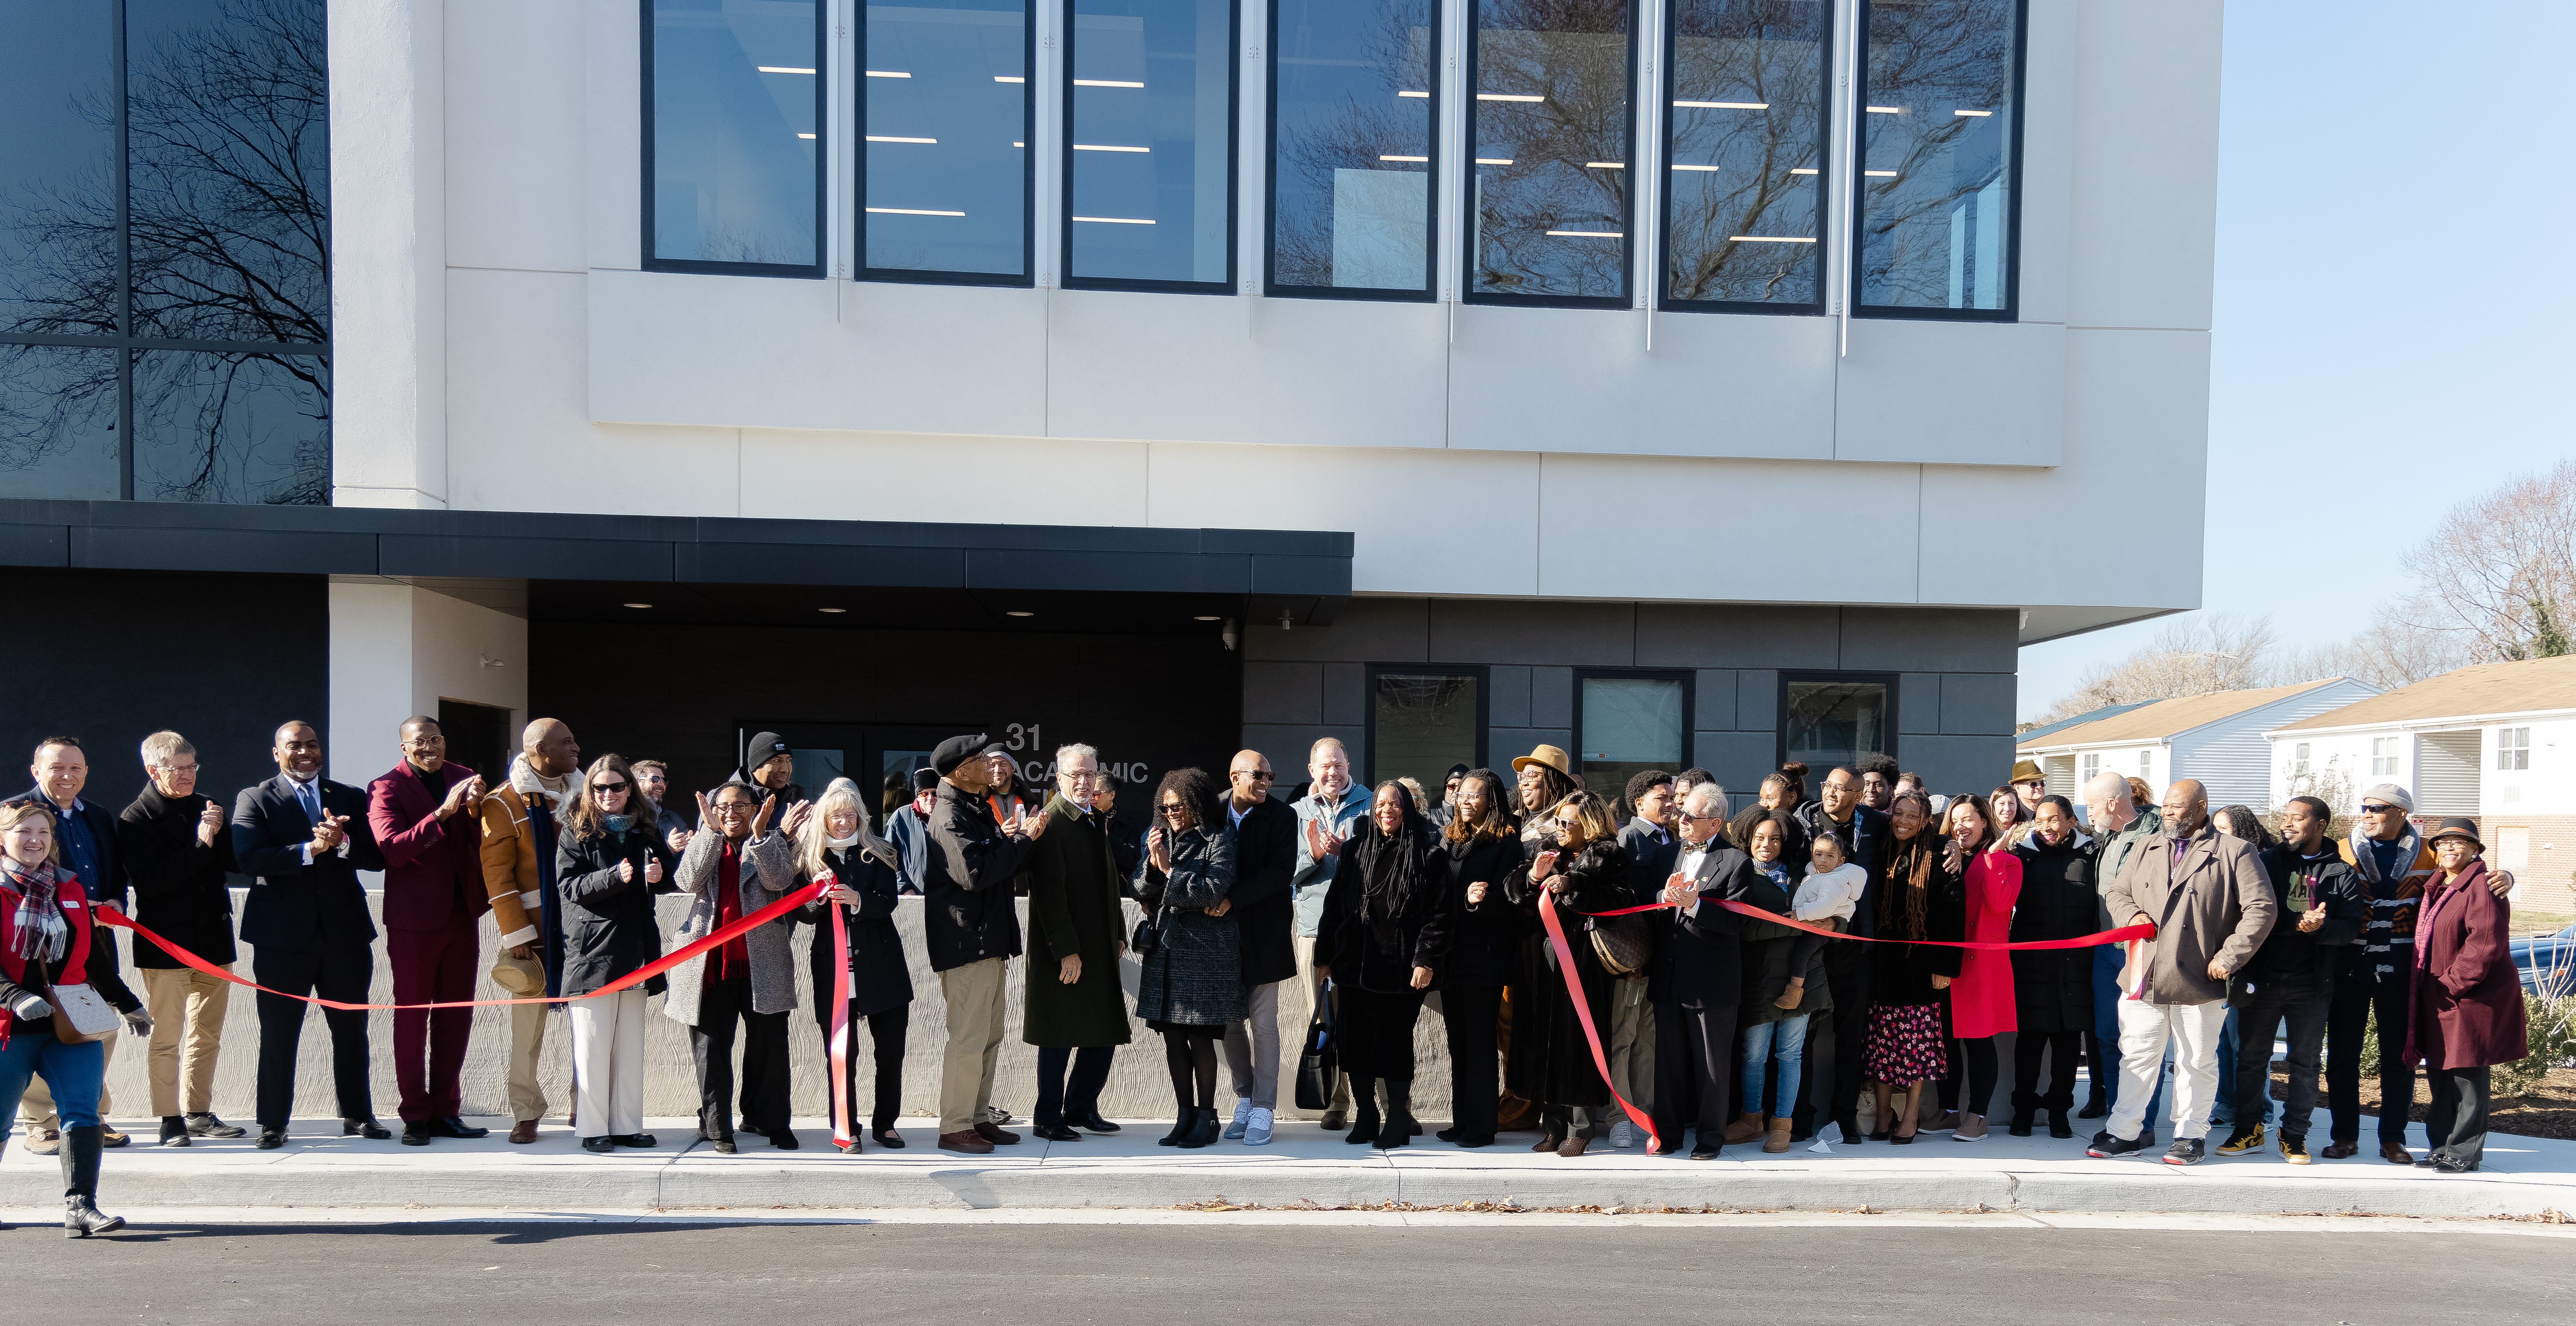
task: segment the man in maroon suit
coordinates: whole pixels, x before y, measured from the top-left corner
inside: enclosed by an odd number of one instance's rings
[[[479,957],[480,917],[490,908],[480,866],[478,808],[485,794],[485,781],[471,770],[445,760],[446,740],[436,720],[416,715],[399,725],[403,762],[369,785],[368,816],[386,863],[382,910],[396,1004],[471,1000]],[[404,1145],[425,1145],[434,1137],[477,1138],[489,1130],[466,1125],[461,1117],[460,1074],[468,1043],[472,1010],[462,1007],[432,1010],[400,1009],[394,1015],[396,1067]]]

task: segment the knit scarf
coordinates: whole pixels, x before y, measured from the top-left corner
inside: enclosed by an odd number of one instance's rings
[[[10,952],[21,959],[50,963],[59,962],[67,955],[71,935],[70,926],[57,901],[60,882],[73,876],[46,862],[29,869],[12,860],[0,859],[0,870],[10,887],[22,895],[7,940]]]

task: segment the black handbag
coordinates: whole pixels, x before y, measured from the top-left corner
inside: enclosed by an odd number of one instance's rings
[[[1129,951],[1140,960],[1159,949],[1159,937],[1155,924],[1160,908],[1146,909],[1144,915],[1135,926],[1129,940]]]
[[[1329,1109],[1338,1075],[1338,1052],[1333,1016],[1333,984],[1328,978],[1318,992],[1316,1009],[1311,1019],[1299,1061],[1295,1086],[1295,1101],[1300,1109],[1321,1111]]]
[[[1592,917],[1587,920],[1587,928],[1595,954],[1610,975],[1623,977],[1644,970],[1651,958],[1651,937],[1642,914],[1612,917]]]

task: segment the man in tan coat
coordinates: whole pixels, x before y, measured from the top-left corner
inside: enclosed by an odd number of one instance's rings
[[[2278,910],[2269,878],[2251,844],[2211,827],[2205,790],[2196,779],[2171,783],[2162,802],[2163,827],[2131,853],[2103,896],[2112,916],[2124,925],[2152,925],[2156,934],[2136,947],[2122,974],[2118,1011],[2122,1077],[2113,1113],[2087,1150],[2095,1157],[2125,1156],[2139,1151],[2145,1111],[2169,1041],[2176,1055],[2175,1140],[2163,1160],[2183,1166],[2202,1160],[2216,1086],[2216,1053],[2225,1018],[2226,978],[2247,966],[2273,926]]]
[[[536,719],[524,729],[522,754],[512,762],[507,780],[480,803],[481,866],[503,954],[494,970],[495,980],[516,997],[559,994],[561,927],[555,900],[556,817],[579,772],[579,748],[568,726],[555,719]],[[548,1104],[536,1078],[549,1004],[512,1005],[508,1094],[514,1122],[508,1141],[531,1144]]]

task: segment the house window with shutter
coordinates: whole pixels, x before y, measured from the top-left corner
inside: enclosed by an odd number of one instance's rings
[[[2529,766],[2530,729],[2525,727],[2499,729],[2497,735],[2495,768],[2500,771],[2512,771],[2527,770]]]

